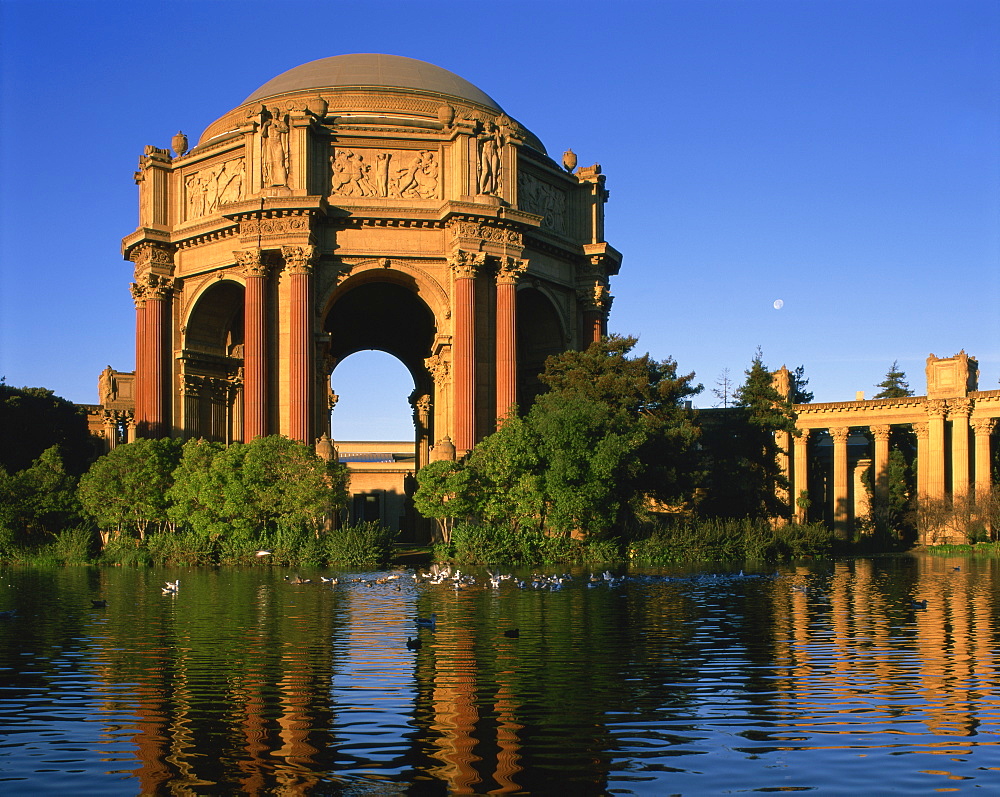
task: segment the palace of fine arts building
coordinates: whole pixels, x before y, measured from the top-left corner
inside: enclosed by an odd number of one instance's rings
[[[601,165],[579,165],[572,151],[552,155],[528,128],[477,87],[438,66],[394,55],[336,55],[295,67],[266,83],[210,124],[197,139],[178,132],[169,149],[146,146],[136,172],[140,224],[122,240],[122,254],[135,266],[131,285],[136,315],[136,371],[105,370],[100,377],[100,405],[89,408],[91,428],[107,449],[139,437],[204,438],[222,443],[278,434],[312,444],[325,457],[341,456],[352,469],[351,494],[378,498],[374,519],[400,524],[414,471],[434,460],[462,458],[516,405],[527,407],[543,387],[538,378],[549,355],[585,347],[607,334],[612,281],[623,257],[604,237],[604,215],[608,194]],[[808,492],[821,519],[848,530],[886,488],[890,434],[902,428],[914,440],[919,497],[976,502],[992,491],[1000,414],[1000,390],[980,390],[975,352],[927,357],[925,394],[899,398],[795,405],[797,436],[783,433],[781,466],[790,483],[789,514],[807,519],[796,497]],[[414,436],[409,442],[340,448],[331,436],[339,363],[355,352],[373,349],[398,357],[412,377]],[[775,385],[788,396],[788,371],[776,372]]]

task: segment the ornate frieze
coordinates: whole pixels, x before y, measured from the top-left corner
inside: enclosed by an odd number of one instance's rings
[[[336,196],[402,199],[440,199],[441,170],[439,156],[431,150],[416,151],[362,148],[348,149],[334,146],[330,154],[331,176],[330,195]]]
[[[222,205],[238,201],[244,197],[245,173],[245,159],[241,157],[185,175],[184,179],[185,201],[185,219],[190,220],[213,213]]]
[[[518,175],[518,201],[519,209],[542,216],[542,227],[562,234],[566,234],[566,192],[528,172],[521,170]]]
[[[264,236],[286,235],[306,232],[310,231],[310,220],[306,215],[272,218],[248,218],[240,221],[240,234],[244,237],[257,235]]]
[[[452,224],[453,238],[462,238],[473,239],[520,248],[524,245],[522,233],[508,228],[496,227],[478,222],[460,221]]]

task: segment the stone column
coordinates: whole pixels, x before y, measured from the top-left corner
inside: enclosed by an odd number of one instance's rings
[[[430,427],[430,418],[432,403],[430,395],[426,394],[418,395],[415,391],[410,398],[413,411],[413,417],[415,429],[417,446],[416,451],[416,470],[430,461],[431,432]]]
[[[870,426],[870,430],[874,440],[874,482],[873,496],[877,505],[886,505],[888,501],[888,477],[889,445],[891,426],[887,424]]]
[[[927,462],[927,494],[929,498],[939,500],[945,498],[945,418],[947,410],[946,400],[929,400],[926,404],[926,411],[928,419]]]
[[[849,427],[831,428],[829,432],[834,443],[833,458],[833,507],[834,529],[837,536],[842,539],[846,538],[848,533],[850,516],[849,509],[848,452],[847,442],[849,435]]]
[[[222,377],[210,377],[206,379],[211,409],[209,438],[217,442],[228,443],[228,409],[229,387],[228,380]]]
[[[455,291],[453,358],[455,403],[454,408],[454,443],[458,456],[463,456],[475,445],[475,278],[485,259],[484,255],[459,252],[450,262],[454,279]]]
[[[289,437],[310,444],[314,442],[311,395],[314,369],[312,361],[313,348],[312,271],[316,250],[315,246],[283,246],[282,253],[290,282],[290,306],[289,310],[290,328],[289,353]]]
[[[777,487],[775,492],[778,500],[789,507],[789,515],[794,516],[795,509],[794,496],[791,483],[791,459],[790,454],[792,435],[787,431],[780,430],[775,433],[775,440],[779,450],[776,456],[776,461],[781,475],[785,480],[787,487]]]
[[[184,436],[187,439],[204,436],[203,430],[201,430],[199,413],[200,407],[200,398],[203,382],[202,378],[185,373],[182,378],[183,404],[182,408]]]
[[[241,266],[245,281],[244,322],[243,442],[249,442],[268,433],[267,379],[268,375],[266,321],[266,291],[267,267],[260,249],[252,249],[233,252],[236,262]]]
[[[912,427],[917,439],[917,490],[918,502],[926,497],[928,489],[928,467],[929,455],[928,451],[929,423],[913,423]]]
[[[430,461],[445,458],[454,459],[454,447],[446,431],[451,428],[451,417],[449,409],[450,363],[447,355],[450,350],[445,348],[441,352],[425,359],[424,364],[432,379],[434,387],[431,403],[430,433],[434,442],[429,453]],[[446,448],[450,453],[449,457],[443,455]]]
[[[146,412],[146,435],[156,438],[169,434],[169,410],[167,402],[167,381],[169,373],[168,355],[169,345],[166,335],[169,328],[170,299],[172,292],[172,279],[149,273],[146,279],[144,322],[144,367],[141,374],[137,370],[136,381],[139,385],[146,384],[143,388]]]
[[[969,464],[970,452],[969,439],[972,402],[967,397],[948,400],[948,410],[952,423],[952,449],[951,454],[952,496],[956,504],[966,499],[970,492],[970,473]]]
[[[808,442],[811,431],[810,429],[801,429],[799,437],[794,438],[793,479],[793,493],[792,500],[795,520],[800,523],[805,523],[807,519],[807,509],[798,505],[798,501],[804,491],[808,492]]]
[[[527,261],[509,257],[501,258],[496,278],[496,411],[498,422],[506,416],[517,401],[517,345],[516,322],[516,283],[527,267]]]
[[[869,515],[871,509],[866,481],[866,476],[872,464],[872,459],[861,459],[856,464],[854,468],[853,489],[854,494],[853,507],[853,518],[856,524],[857,518],[862,518]]]
[[[145,300],[146,296],[145,286],[135,281],[130,286],[136,310],[135,362],[134,401],[135,425],[137,431],[141,429],[141,433],[145,434],[148,409],[146,397],[147,386],[146,373],[147,369]]]
[[[613,299],[606,285],[600,282],[595,282],[591,287],[578,291],[578,297],[583,306],[581,311],[583,331],[583,338],[582,343],[585,349],[591,343],[600,341],[607,333],[607,318]]]
[[[997,423],[997,419],[993,418],[975,420],[972,425],[975,437],[975,479],[977,504],[985,502],[991,489],[991,470],[990,444],[991,436]]]

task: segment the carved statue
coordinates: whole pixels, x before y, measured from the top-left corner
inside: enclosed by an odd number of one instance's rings
[[[266,114],[262,122],[261,132],[262,140],[262,151],[264,186],[287,186],[288,176],[288,143],[289,127],[287,122],[277,107],[273,107]]]
[[[110,364],[100,373],[98,389],[100,404],[105,406],[111,403],[117,398],[118,390],[117,382]]]
[[[478,179],[478,193],[488,195],[495,195],[500,194],[502,173],[501,154],[504,141],[500,128],[494,124],[490,124],[486,131],[479,136],[479,157],[477,173]]]

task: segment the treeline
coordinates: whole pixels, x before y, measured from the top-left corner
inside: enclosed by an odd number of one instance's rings
[[[738,551],[745,556],[777,556],[828,551],[835,542],[820,524],[805,529],[790,522],[790,510],[777,499],[778,491],[789,487],[779,467],[776,431],[795,432],[791,401],[777,393],[759,350],[723,419],[709,424],[689,403],[702,389],[692,374],[680,374],[675,360],[632,355],[637,339],[612,335],[582,351],[571,351],[550,357],[540,378],[547,388],[524,415],[514,411],[461,462],[435,461],[420,470],[414,503],[421,515],[438,520],[441,555],[487,563],[526,561],[561,550],[561,556],[623,558],[653,563],[682,558],[733,558]],[[796,369],[793,395],[802,395],[805,382],[801,369]]]
[[[348,471],[343,464],[321,460],[309,446],[278,435],[227,445],[196,439],[187,441],[142,439],[117,447],[97,460],[77,479],[67,471],[58,445],[48,448],[27,468],[12,474],[0,469],[0,558],[76,561],[100,558],[112,562],[211,564],[254,562],[258,549],[272,550],[266,561],[281,564],[325,564],[335,561],[358,566],[386,561],[395,535],[374,525],[332,530],[346,502]]]

